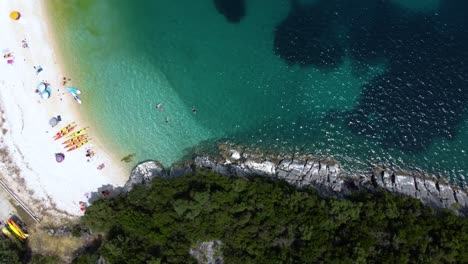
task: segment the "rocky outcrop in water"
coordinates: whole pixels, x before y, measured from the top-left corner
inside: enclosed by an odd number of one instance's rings
[[[132,190],[135,186],[142,185],[148,185],[154,177],[163,176],[167,175],[163,167],[159,162],[155,161],[147,161],[137,165],[132,171],[129,179],[126,183],[122,188],[122,192],[126,193]]]
[[[410,196],[419,199],[424,204],[433,208],[447,208],[458,212],[463,215],[468,216],[468,197],[466,191],[450,185],[444,181],[424,174],[419,172],[409,172],[395,171],[378,167],[375,167],[371,174],[371,178],[375,185],[381,187],[390,192]]]
[[[194,172],[195,168],[207,169],[220,174],[228,176],[251,177],[261,175],[283,180],[300,188],[315,188],[322,196],[335,197],[344,197],[355,191],[363,190],[370,191],[375,191],[380,188],[393,193],[410,196],[419,199],[422,203],[435,209],[447,208],[461,215],[468,216],[468,196],[465,190],[450,185],[443,180],[418,172],[410,172],[380,167],[371,167],[368,173],[354,174],[343,171],[337,161],[320,159],[310,155],[285,155],[242,148],[222,143],[219,147],[219,155],[200,155],[195,157],[193,161],[180,165],[173,166],[169,171],[165,171],[162,166],[153,161],[146,162],[139,165],[133,170],[130,186],[141,183],[148,183],[154,177],[158,176],[175,177]]]

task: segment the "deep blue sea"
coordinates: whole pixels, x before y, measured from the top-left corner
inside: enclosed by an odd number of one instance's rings
[[[452,181],[463,184],[468,173],[468,124],[467,120],[468,72],[468,0],[421,0],[415,1],[393,0],[201,0],[197,1],[181,0],[50,0],[50,12],[61,51],[67,62],[68,75],[74,79],[73,85],[83,91],[83,111],[89,117],[90,125],[100,132],[108,147],[122,156],[135,152],[137,161],[156,159],[168,165],[191,153],[195,147],[212,145],[217,140],[228,140],[245,145],[287,152],[305,152],[339,160],[347,170],[365,170],[370,163],[387,164],[409,169],[419,169],[449,177]]]

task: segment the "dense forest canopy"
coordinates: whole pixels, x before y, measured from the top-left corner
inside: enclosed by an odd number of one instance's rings
[[[221,240],[223,244],[222,253],[225,263],[306,263],[338,261],[348,263],[381,262],[403,263],[412,262],[451,262],[468,263],[468,220],[454,215],[447,211],[437,213],[423,205],[416,199],[395,196],[385,192],[375,193],[358,193],[344,200],[322,198],[312,189],[298,189],[283,182],[261,177],[249,179],[223,176],[207,172],[199,172],[195,174],[173,179],[155,178],[150,187],[138,187],[127,195],[99,201],[90,206],[82,220],[87,227],[106,234],[99,251],[83,256],[88,259],[94,254],[100,254],[110,263],[195,263],[195,259],[189,255],[189,250],[201,241]],[[76,263],[86,263],[79,257]]]

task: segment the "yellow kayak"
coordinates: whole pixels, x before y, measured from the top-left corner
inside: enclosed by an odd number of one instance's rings
[[[67,138],[71,138],[82,134],[90,127],[86,127],[84,128],[79,130],[66,137]]]
[[[9,218],[8,221],[12,223],[11,224],[21,233],[19,234],[24,235],[22,236],[27,237],[30,235],[26,233],[22,227],[20,227],[20,225],[15,222],[12,218]]]
[[[3,234],[4,234],[9,237],[9,238],[14,240],[15,238],[16,240],[16,237],[12,235],[10,231],[5,227],[3,227],[2,230]]]
[[[18,238],[23,240],[27,238],[26,237],[23,232],[15,228],[15,226],[13,225],[11,220],[8,220],[8,226],[9,230],[13,231],[13,232]]]
[[[67,151],[68,152],[79,148],[84,145],[88,143],[91,139],[87,139],[74,145],[70,147]]]

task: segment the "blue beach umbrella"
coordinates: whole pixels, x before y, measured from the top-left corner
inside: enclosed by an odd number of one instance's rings
[[[40,95],[42,99],[46,99],[50,97],[50,93],[48,91],[44,91],[40,93]]]
[[[44,92],[46,89],[46,84],[44,82],[40,82],[37,86],[37,89],[36,90],[40,93]]]

